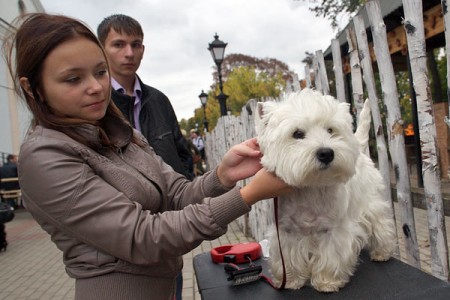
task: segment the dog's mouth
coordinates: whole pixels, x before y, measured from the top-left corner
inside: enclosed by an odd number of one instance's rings
[[[329,168],[330,168],[330,164],[325,164],[321,163],[319,166],[319,170],[325,170]]]

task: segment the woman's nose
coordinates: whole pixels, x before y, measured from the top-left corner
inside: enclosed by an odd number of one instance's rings
[[[98,93],[98,92],[102,91],[103,88],[98,79],[93,76],[89,81],[88,88],[88,92],[92,94],[94,93]]]

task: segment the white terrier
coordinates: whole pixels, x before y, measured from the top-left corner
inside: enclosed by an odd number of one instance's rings
[[[280,285],[283,277],[283,269],[279,249],[280,245],[286,267],[286,289],[299,289],[309,282],[317,290],[323,292],[335,292],[344,286],[355,271],[360,252],[364,247],[368,248],[372,261],[387,261],[396,249],[395,227],[390,205],[383,197],[384,186],[383,179],[371,160],[365,153],[371,121],[369,106],[366,102],[361,117],[361,123],[354,135],[352,128],[352,119],[348,104],[339,102],[331,96],[324,96],[318,92],[308,89],[290,95],[285,101],[259,103],[255,120],[258,143],[263,154],[262,165],[290,185],[296,188],[293,193],[283,197],[279,202],[279,226],[280,244],[275,230],[270,235],[270,250],[271,270],[275,285]]]

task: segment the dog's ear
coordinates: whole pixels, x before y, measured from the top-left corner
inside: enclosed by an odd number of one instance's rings
[[[255,121],[255,125],[256,133],[259,134],[261,133],[266,126],[267,124],[263,121],[264,113],[264,102],[257,102],[256,108]]]
[[[277,107],[277,103],[273,101],[268,101],[266,102],[257,102],[255,118],[255,121],[256,133],[259,134],[266,128],[270,118],[273,112],[276,108]]]
[[[369,133],[371,125],[371,112],[370,103],[369,99],[366,99],[364,103],[362,111],[361,111],[359,116],[357,129],[355,133],[355,137],[356,137],[360,144],[360,151],[364,153],[368,152]]]

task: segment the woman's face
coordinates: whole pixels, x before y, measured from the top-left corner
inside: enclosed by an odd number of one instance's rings
[[[53,109],[54,113],[60,116],[85,120],[88,121],[96,121],[100,119],[104,116],[110,100],[110,82],[107,63],[102,51],[97,44],[83,37],[78,37],[63,43],[50,52],[43,64],[42,79],[42,91],[41,98]]]

